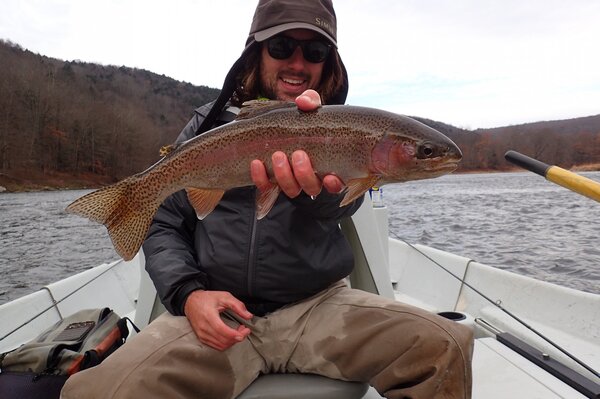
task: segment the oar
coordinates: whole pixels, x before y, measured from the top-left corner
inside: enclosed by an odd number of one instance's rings
[[[505,159],[514,164],[544,177],[548,180],[554,183],[562,186],[577,193],[600,202],[600,183],[590,179],[556,166],[552,166],[512,150],[505,152]]]

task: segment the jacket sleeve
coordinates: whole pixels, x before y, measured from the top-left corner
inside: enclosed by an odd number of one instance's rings
[[[183,190],[168,197],[159,208],[154,218],[143,246],[144,253],[146,258],[146,268],[156,288],[161,301],[170,313],[177,315],[182,315],[187,296],[192,292],[206,287],[206,275],[202,271],[196,260],[196,253],[194,247],[194,232],[197,219],[195,212],[188,200],[186,194]],[[185,141],[193,137],[212,104],[197,108],[194,115],[176,139],[176,144]]]
[[[364,196],[357,199],[351,203],[343,207],[339,206],[345,194],[332,194],[323,189],[321,193],[316,197],[314,199],[303,192],[297,197],[290,200],[297,207],[307,214],[318,219],[339,220],[343,218],[352,216],[362,204],[364,199]]]
[[[182,190],[168,197],[157,211],[143,246],[144,253],[146,258],[146,268],[157,290],[159,297],[169,312],[175,315],[183,315],[183,308],[188,295],[192,292],[206,287],[206,276],[199,267],[196,260],[196,253],[194,247],[194,231],[197,218],[194,210],[188,201],[186,193]]]

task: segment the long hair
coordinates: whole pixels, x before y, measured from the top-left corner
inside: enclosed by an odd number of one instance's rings
[[[246,101],[257,99],[261,93],[260,71],[261,53],[262,48],[260,43],[253,43],[249,49],[244,63],[245,65],[237,76],[236,81],[236,87],[231,99],[233,105],[239,106]],[[325,62],[320,83],[316,90],[321,96],[322,103],[327,104],[342,88],[344,84],[344,71],[337,49],[333,48]]]

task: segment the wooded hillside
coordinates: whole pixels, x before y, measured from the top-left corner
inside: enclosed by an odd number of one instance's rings
[[[98,176],[103,181],[111,181],[143,170],[158,159],[158,151],[161,146],[172,143],[192,115],[195,108],[216,98],[218,90],[202,86],[198,87],[144,70],[72,61],[66,62],[35,54],[9,42],[0,41],[0,173],[6,178],[49,177],[61,172],[67,176]]]
[[[492,171],[501,171],[515,168],[504,160],[504,153],[510,149],[515,150],[547,163],[557,165],[567,169],[572,168],[595,170],[600,170],[600,115],[593,116],[564,120],[540,122],[489,129],[465,130],[441,123],[420,118],[416,118],[444,133],[454,140],[462,150],[464,157],[459,171],[471,171],[475,170]]]
[[[108,183],[143,170],[156,161],[160,146],[172,143],[192,115],[195,108],[216,98],[219,90],[203,86],[198,87],[141,69],[101,65],[76,61],[63,61],[32,53],[11,42],[0,40],[0,185],[16,191],[23,188],[95,186]],[[578,165],[587,165],[600,170],[600,115],[568,120],[536,123],[492,129],[464,130],[440,122],[416,118],[452,137],[463,151],[464,159],[459,171],[490,170],[506,170],[512,167],[504,161],[503,154],[511,148],[546,162],[568,168]]]

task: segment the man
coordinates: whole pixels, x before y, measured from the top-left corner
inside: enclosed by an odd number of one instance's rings
[[[299,149],[290,158],[276,150],[272,156],[274,178],[283,191],[269,214],[258,222],[254,214],[256,186],[229,190],[211,215],[199,221],[182,190],[166,200],[157,213],[144,246],[147,269],[169,314],[165,313],[99,366],[71,377],[63,390],[62,398],[236,398],[260,373],[281,372],[313,373],[344,380],[367,381],[387,398],[470,398],[472,338],[470,330],[427,312],[348,287],[341,281],[354,267],[351,251],[338,226],[339,219],[353,215],[363,200],[339,208],[344,183],[333,174],[320,180],[313,171],[308,155]],[[300,110],[311,111],[320,105],[319,93],[325,104],[344,104],[348,87],[345,69],[337,52],[335,15],[331,1],[259,0],[245,50],[228,74],[220,97],[214,103],[200,108],[179,137],[182,141],[232,119],[242,102],[261,97],[296,102]],[[259,191],[270,184],[263,162],[255,160],[248,168]]]

